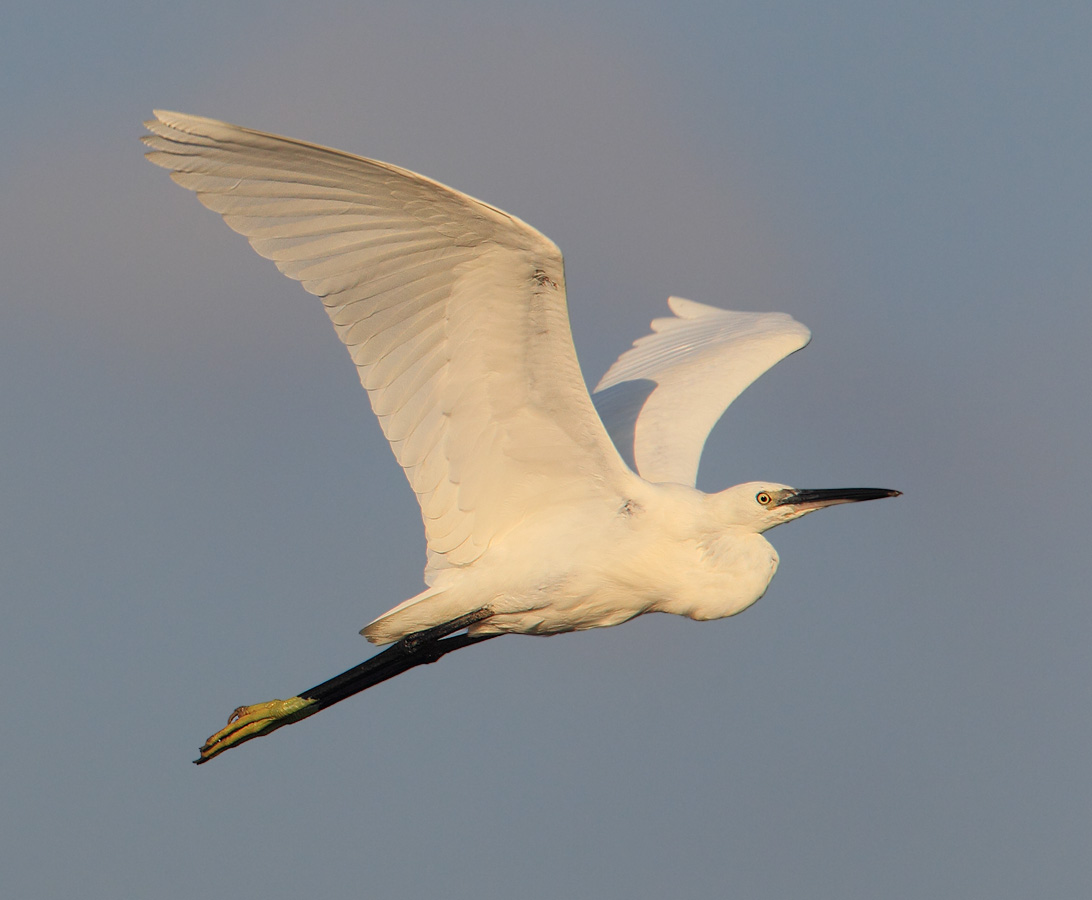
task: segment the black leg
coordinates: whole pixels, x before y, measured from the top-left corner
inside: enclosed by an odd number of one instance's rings
[[[355,667],[335,677],[300,694],[301,698],[315,701],[316,712],[417,666],[435,662],[448,653],[499,635],[488,635],[472,636],[465,634],[406,645],[407,638]]]
[[[292,698],[237,708],[232,714],[226,727],[210,737],[200,749],[200,757],[194,763],[201,764],[229,749],[254,738],[264,736],[281,727],[298,721],[417,666],[434,662],[451,652],[498,635],[450,635],[492,615],[491,609],[483,608],[436,627],[409,635],[385,650],[347,671]]]

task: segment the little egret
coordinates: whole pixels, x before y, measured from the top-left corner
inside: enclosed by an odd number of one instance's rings
[[[808,342],[811,333],[788,315],[730,312],[673,296],[670,311],[612,365],[590,398],[572,344],[561,252],[548,238],[514,216],[415,173],[387,164],[205,118],[158,110],[146,126],[147,156],[248,239],[253,248],[321,300],[355,365],[379,422],[420,503],[427,546],[426,589],[373,620],[361,632],[373,643],[394,645],[354,668],[294,698],[238,708],[201,749],[199,763],[453,650],[505,633],[544,635],[616,625],[647,612],[666,612],[702,621],[735,615],[761,598],[778,566],[778,555],[762,533],[822,507],[899,495],[899,491],[869,488],[799,490],[777,483],[751,482],[709,495],[694,488],[705,437],[730,403],[764,371]]]

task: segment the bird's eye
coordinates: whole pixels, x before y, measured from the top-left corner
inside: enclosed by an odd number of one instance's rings
[[[773,501],[771,496],[767,491],[762,491],[757,494],[755,498],[758,503],[763,506],[767,506]]]

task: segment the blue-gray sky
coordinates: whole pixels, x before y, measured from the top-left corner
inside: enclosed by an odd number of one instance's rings
[[[1089,491],[1092,255],[1092,8],[1085,3],[556,3],[15,3],[0,11],[0,459],[2,814],[0,869],[10,897],[485,897],[1070,898],[1091,890]],[[762,378],[735,403],[708,443],[699,484],[709,490],[757,477],[808,487],[875,485],[904,489],[901,500],[833,510],[770,533],[783,564],[765,599],[739,618],[699,624],[660,615],[599,632],[550,639],[504,638],[413,673],[198,769],[188,761],[234,705],[290,695],[357,662],[371,651],[356,629],[419,588],[424,549],[417,510],[321,307],[140,156],[140,123],[154,107],[185,110],[331,145],[415,169],[511,211],[549,234],[564,251],[577,350],[592,383],[675,294],[731,308],[787,311],[813,328],[813,344]]]

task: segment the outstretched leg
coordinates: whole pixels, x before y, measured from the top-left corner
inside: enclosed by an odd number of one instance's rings
[[[229,749],[254,738],[267,735],[278,728],[299,721],[351,696],[419,665],[432,663],[453,651],[498,635],[451,635],[492,615],[491,609],[483,608],[438,626],[408,635],[388,648],[355,667],[292,698],[237,708],[230,716],[227,726],[211,736],[200,749],[200,757],[194,763],[201,764]]]

